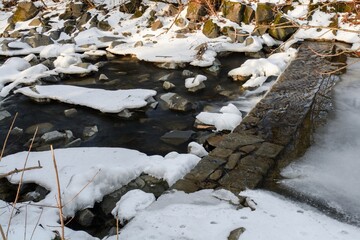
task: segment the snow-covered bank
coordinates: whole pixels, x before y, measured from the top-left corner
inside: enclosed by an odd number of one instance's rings
[[[328,122],[326,126],[319,131],[315,136],[315,143],[300,160],[292,164],[282,171],[282,175],[287,178],[281,183],[294,190],[312,198],[320,200],[325,204],[343,214],[351,221],[354,221],[360,224],[360,204],[359,200],[360,196],[360,179],[357,177],[360,166],[359,153],[360,155],[360,143],[359,139],[360,133],[360,99],[358,94],[360,87],[360,64],[356,63],[348,67],[346,74],[342,75],[342,80],[335,88],[335,111],[334,115]]]

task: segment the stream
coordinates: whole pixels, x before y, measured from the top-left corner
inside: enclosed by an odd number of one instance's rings
[[[71,130],[75,138],[81,138],[80,147],[121,147],[139,150],[147,154],[166,154],[171,151],[186,152],[188,142],[193,141],[202,142],[202,137],[208,135],[212,131],[199,131],[194,128],[195,116],[205,108],[214,111],[230,102],[234,104],[244,113],[248,112],[260,98],[261,94],[250,94],[242,89],[240,83],[232,81],[227,75],[230,70],[240,66],[247,58],[244,54],[233,53],[218,59],[221,63],[221,70],[216,73],[203,68],[189,66],[184,68],[196,74],[202,74],[209,78],[205,82],[206,88],[194,93],[188,92],[184,85],[184,81],[187,77],[182,75],[183,69],[170,70],[158,68],[154,64],[140,61],[127,56],[121,57],[117,56],[109,58],[103,57],[97,60],[104,63],[97,73],[84,77],[69,76],[62,80],[60,84],[66,84],[94,88],[98,88],[110,90],[140,88],[157,90],[155,100],[159,102],[158,107],[134,110],[130,118],[121,117],[116,114],[105,114],[89,108],[66,104],[55,101],[38,103],[20,94],[12,94],[0,102],[0,111],[7,110],[13,117],[16,111],[19,115],[14,126],[24,130],[23,134],[10,136],[4,155],[27,150],[26,144],[32,136],[31,131],[26,131],[28,127],[43,123],[52,124],[49,130]],[[185,112],[172,111],[166,108],[159,97],[166,92],[162,87],[163,81],[158,80],[168,74],[168,81],[176,85],[175,89],[171,91],[179,94],[193,103],[196,109]],[[160,137],[171,130],[194,131],[189,139],[185,139],[181,144],[162,141]],[[0,125],[0,142],[4,142],[12,118],[5,118]],[[90,138],[83,137],[84,127],[97,126],[98,132]],[[75,115],[68,117],[64,115],[64,110],[74,108],[78,111]],[[109,80],[99,81],[100,74],[105,74]]]

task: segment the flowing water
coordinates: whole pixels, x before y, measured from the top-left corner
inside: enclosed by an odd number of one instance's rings
[[[292,191],[297,195],[321,205],[330,211],[341,216],[341,218],[356,225],[360,226],[360,179],[359,177],[360,165],[360,62],[349,66],[346,74],[342,76],[342,81],[335,87],[334,94],[334,103],[335,111],[325,126],[316,133],[314,145],[307,151],[305,155],[283,170],[281,174],[287,179],[280,183]]]
[[[97,73],[86,77],[69,77],[60,83],[87,87],[113,90],[138,88],[153,89],[157,91],[156,100],[160,102],[159,96],[166,92],[162,87],[163,82],[158,79],[170,73],[168,80],[177,86],[173,91],[185,97],[195,105],[195,110],[188,112],[176,112],[169,110],[160,103],[155,109],[149,108],[133,111],[133,117],[125,119],[115,114],[105,114],[93,109],[65,104],[54,101],[47,103],[39,103],[19,94],[12,95],[1,101],[0,110],[8,110],[13,116],[17,111],[19,115],[15,125],[24,130],[30,126],[40,123],[50,123],[54,125],[53,130],[71,130],[75,137],[82,137],[83,129],[88,126],[97,126],[99,131],[96,135],[88,139],[83,138],[80,146],[117,147],[122,147],[134,149],[150,154],[165,154],[172,151],[186,152],[188,142],[201,136],[206,133],[195,130],[193,126],[196,115],[205,108],[216,110],[228,102],[232,102],[245,112],[249,110],[260,97],[256,94],[252,96],[242,90],[240,82],[233,82],[227,75],[228,71],[241,65],[247,58],[242,54],[234,53],[219,59],[222,65],[219,73],[215,74],[204,69],[189,66],[186,69],[198,74],[206,75],[208,79],[205,83],[206,88],[196,93],[188,92],[184,85],[185,78],[182,74],[183,69],[175,70],[161,69],[150,63],[139,61],[130,57],[114,57],[110,59],[103,59],[105,64]],[[195,132],[191,139],[181,145],[173,145],[163,142],[159,137],[172,130],[191,130]],[[6,154],[27,150],[24,145],[33,135],[25,133],[17,137],[11,135],[6,150]],[[0,143],[4,141],[8,129],[11,123],[11,118],[0,121]],[[65,117],[64,110],[75,107],[79,113],[72,117]],[[101,73],[105,74],[109,79],[105,81],[98,80]]]

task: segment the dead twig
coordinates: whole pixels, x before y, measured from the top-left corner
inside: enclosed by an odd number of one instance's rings
[[[12,208],[10,216],[8,223],[6,234],[6,239],[8,236],[8,234],[10,229],[11,223],[13,216],[14,210],[20,196],[20,191],[23,180],[24,175],[25,171],[22,171],[21,174],[18,187],[17,189],[17,193],[14,201],[12,205]],[[29,148],[24,164],[23,169],[27,168],[26,167],[29,156],[34,142],[38,129],[38,127],[36,127],[33,137],[30,144]]]
[[[16,113],[12,121],[11,125],[9,129],[6,137],[4,142],[2,150],[0,154],[0,163],[1,161],[3,156],[7,143],[9,137],[15,123],[18,113]]]
[[[1,224],[0,225],[0,232],[3,240],[7,240],[7,239],[4,232]]]
[[[14,174],[21,172],[26,171],[37,169],[41,169],[43,167],[40,165],[40,161],[38,166],[29,167],[21,169],[16,169],[16,168],[13,170],[4,174],[2,174],[0,175],[0,179],[3,178],[7,177]]]
[[[63,210],[62,212],[63,207],[61,197],[61,192],[59,176],[58,171],[57,165],[54,152],[53,147],[54,146],[50,145],[54,167],[55,172],[56,176],[57,189],[58,193],[57,203],[59,211],[59,214],[61,226],[61,240],[65,240],[65,236],[64,229],[65,228],[63,216]]]
[[[41,208],[41,211],[37,221],[35,225],[31,235],[30,240],[32,240],[33,237],[37,227],[39,224],[39,222],[41,218],[43,212],[43,208]]]

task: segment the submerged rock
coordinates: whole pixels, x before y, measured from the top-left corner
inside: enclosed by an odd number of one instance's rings
[[[173,130],[165,134],[161,137],[161,140],[169,144],[174,145],[179,145],[184,143],[190,140],[192,136],[195,132],[190,130],[185,131]]]
[[[175,93],[166,93],[168,94],[164,94],[159,98],[162,100],[166,103],[168,108],[172,110],[181,111],[188,111],[192,109],[193,107],[191,102],[183,97]]]

